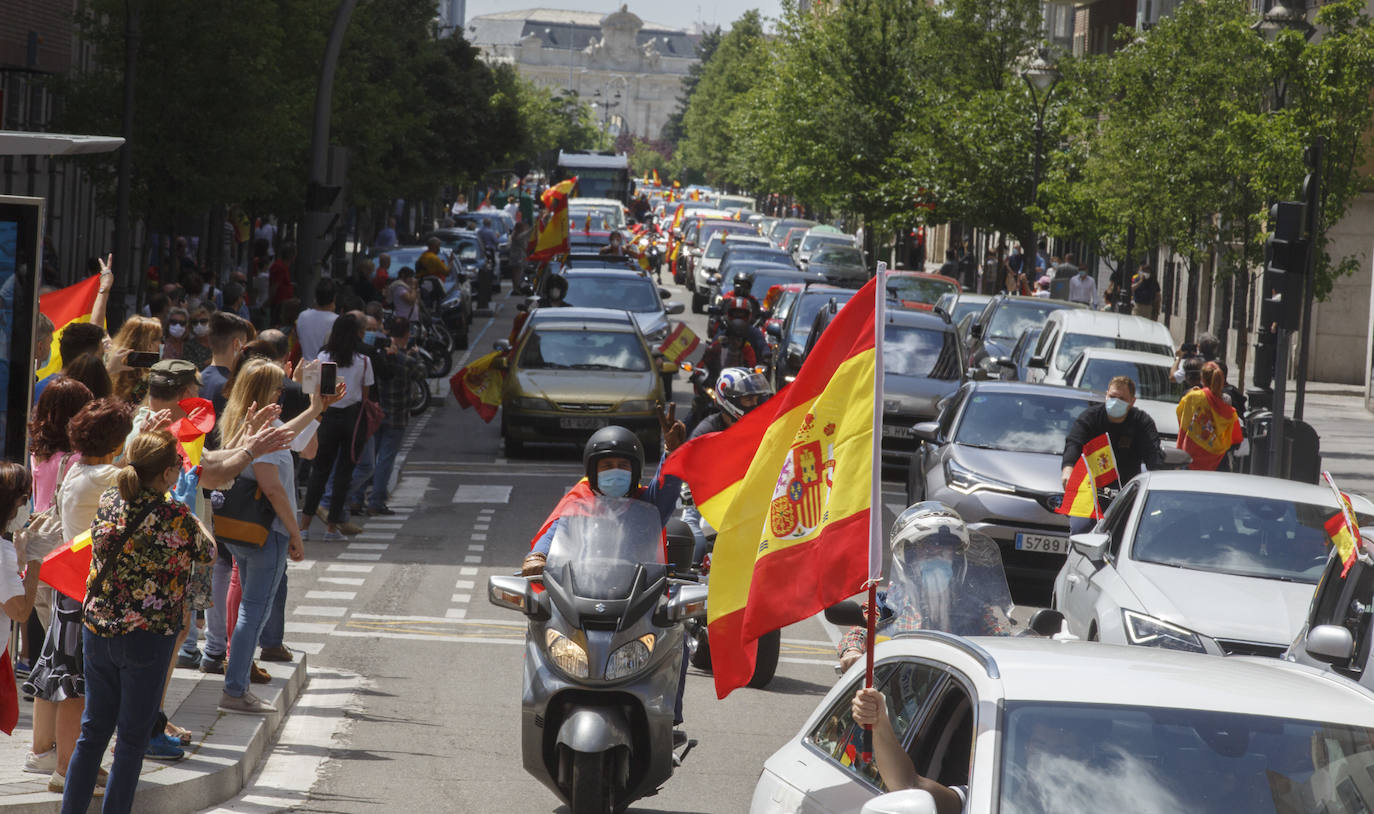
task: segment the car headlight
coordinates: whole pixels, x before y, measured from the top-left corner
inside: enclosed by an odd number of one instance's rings
[[[630,675],[640,670],[647,664],[652,653],[655,642],[655,634],[649,633],[616,649],[609,658],[606,666],[605,677],[612,680]]]
[[[552,660],[558,668],[568,675],[575,678],[586,678],[589,674],[587,654],[584,648],[558,631],[551,629],[546,629],[546,647]]]
[[[1166,649],[1202,653],[1207,652],[1198,634],[1180,626],[1130,610],[1123,610],[1124,625],[1128,644],[1156,647]]]
[[[655,402],[651,400],[627,400],[620,403],[618,410],[621,412],[649,412],[655,408]]]
[[[646,334],[646,339],[653,343],[661,342],[668,335],[668,328],[666,324],[661,327],[656,329],[653,331]]]
[[[552,405],[546,399],[537,397],[516,397],[511,400],[511,405],[517,409],[534,410],[553,410]]]
[[[1012,493],[1016,490],[1013,485],[999,480],[980,475],[950,459],[946,461],[944,468],[945,482],[953,489],[964,494],[969,494],[976,491],[985,490]]]

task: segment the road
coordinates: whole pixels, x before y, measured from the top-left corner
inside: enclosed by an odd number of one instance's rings
[[[486,424],[447,396],[411,430],[392,517],[368,519],[364,532],[346,543],[308,542],[306,562],[291,565],[286,644],[310,652],[311,668],[327,675],[361,675],[362,690],[327,702],[347,707],[348,720],[325,755],[323,742],[312,745],[325,759],[302,812],[443,811],[492,812],[561,810],[560,801],[521,767],[518,719],[524,631],[523,618],[490,605],[486,598],[486,577],[515,571],[539,525],[561,495],[581,475],[580,448],[546,447],[517,462],[503,458],[497,423]],[[685,699],[686,730],[701,743],[659,794],[632,807],[635,812],[738,812],[746,810],[764,760],[796,731],[834,681],[834,630],[819,618],[785,628],[779,674],[765,690],[741,689],[717,701],[710,675],[691,669]],[[494,316],[474,324],[471,356],[481,355],[509,331],[517,301],[504,290]],[[885,483],[886,525],[903,506],[901,484]],[[704,316],[683,314],[691,329],[704,334]],[[675,396],[683,415],[690,395],[680,380]],[[674,301],[689,302],[686,291],[668,284]]]

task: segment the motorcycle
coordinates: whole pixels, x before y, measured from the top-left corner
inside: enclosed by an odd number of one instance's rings
[[[529,621],[524,662],[521,727],[523,766],[569,806],[573,814],[604,814],[622,810],[636,800],[656,793],[695,743],[674,744],[674,703],[683,666],[683,622],[705,614],[706,588],[675,576],[666,560],[658,511],[648,503],[629,499],[600,497],[582,503],[576,513],[564,514],[549,550],[542,577],[494,576],[488,580],[489,600],[496,606],[525,613]]]

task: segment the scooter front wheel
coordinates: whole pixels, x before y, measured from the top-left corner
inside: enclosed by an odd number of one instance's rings
[[[570,805],[571,814],[612,814],[613,806],[610,770],[612,765],[609,752],[598,752],[594,753],[569,751],[569,757],[572,762],[571,772]]]

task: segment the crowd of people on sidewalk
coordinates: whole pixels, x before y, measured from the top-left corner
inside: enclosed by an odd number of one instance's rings
[[[303,559],[317,511],[326,524],[325,543],[359,531],[350,514],[391,514],[386,503],[394,465],[409,418],[408,383],[424,371],[410,343],[411,316],[398,308],[415,276],[410,268],[375,288],[376,267],[366,269],[375,300],[367,303],[344,281],[320,280],[310,309],[302,309],[289,282],[294,248],[272,236],[267,300],[255,299],[237,271],[221,286],[193,269],[153,293],[145,310],[106,330],[106,307],[113,276],[107,261],[91,264],[102,276],[91,315],[58,329],[40,314],[34,356],[35,370],[59,357],[61,370],[36,382],[27,461],[0,461],[0,511],[7,512],[0,547],[0,605],[20,631],[12,645],[23,698],[32,700],[32,741],[23,769],[48,776],[48,791],[63,794],[63,811],[85,811],[92,797],[105,797],[104,811],[129,811],[144,759],[179,760],[195,734],[169,720],[162,704],[175,668],[224,675],[219,710],[230,713],[269,714],[277,709],[250,689],[273,679],[255,660],[289,662],[297,658],[283,640],[287,599],[286,562]],[[89,536],[90,563],[83,594],[41,584],[44,559]],[[116,744],[108,771],[100,766],[113,736]],[[188,437],[187,427],[198,428],[204,438]]]

